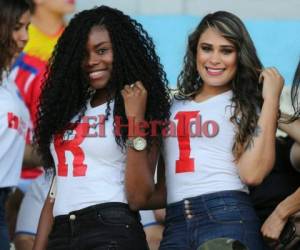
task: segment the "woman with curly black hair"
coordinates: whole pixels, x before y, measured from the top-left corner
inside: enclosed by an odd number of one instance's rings
[[[132,204],[141,203],[146,198],[136,195],[137,191],[126,192],[127,187],[132,185],[131,180],[133,175],[142,175],[144,168],[151,179],[153,174],[158,151],[162,140],[161,136],[163,125],[158,123],[155,133],[146,125],[158,120],[162,121],[168,119],[170,102],[166,77],[155,50],[152,40],[140,24],[120,11],[105,6],[101,6],[93,9],[82,11],[72,19],[60,38],[50,61],[47,77],[42,90],[36,132],[36,139],[46,167],[55,169],[56,176],[48,197],[43,208],[34,249],[44,249],[47,244],[47,238],[50,231],[48,249],[148,249],[143,229],[139,221],[139,216]],[[149,192],[153,187],[149,185],[143,190]],[[56,195],[53,202],[53,191]]]
[[[29,123],[29,114],[24,102],[21,98],[15,83],[9,75],[11,67],[15,59],[22,50],[26,44],[28,39],[28,33],[27,29],[30,22],[30,7],[25,0],[0,0],[0,249],[6,250],[10,250],[10,244],[8,230],[5,215],[5,204],[7,196],[11,188],[17,186],[21,170],[25,146],[25,140]]]
[[[273,166],[275,135],[277,121],[279,97],[283,86],[283,79],[275,68],[263,69],[250,36],[241,20],[231,13],[220,11],[204,17],[195,30],[189,37],[187,50],[184,61],[184,66],[178,80],[178,90],[171,108],[170,129],[170,136],[164,139],[163,155],[165,162],[165,172],[167,196],[167,206],[166,225],[160,249],[196,249],[207,240],[222,237],[232,238],[240,241],[252,250],[261,250],[263,244],[259,230],[260,226],[249,198],[247,185],[255,185],[261,182]],[[163,204],[163,195],[153,196],[150,201],[160,199]]]

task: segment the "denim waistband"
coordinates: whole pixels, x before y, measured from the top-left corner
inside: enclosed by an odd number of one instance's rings
[[[195,214],[196,213],[205,213],[203,214],[209,213],[210,209],[213,209],[217,207],[223,207],[225,208],[231,206],[244,206],[251,207],[253,206],[250,198],[248,194],[244,192],[235,190],[233,191],[224,191],[207,194],[194,197],[187,198],[181,201],[169,204],[167,207],[167,217],[180,217],[184,216],[185,217],[191,213]]]
[[[107,203],[99,204],[87,207],[79,210],[73,211],[66,215],[60,215],[55,217],[54,219],[54,223],[57,224],[67,223],[71,220],[83,220],[87,219],[98,218],[97,217],[99,213],[103,215],[112,213],[113,212],[120,212],[130,216],[135,217],[139,222],[140,220],[140,216],[138,212],[130,210],[129,205],[124,203],[118,202],[111,202]]]
[[[1,187],[0,190],[0,194],[5,193],[6,194],[10,192],[11,190],[11,188],[9,187]]]
[[[184,199],[180,201],[169,204],[168,203],[168,207],[174,207],[184,203],[185,200],[187,200],[193,203],[194,202],[209,202],[209,201],[221,198],[231,199],[233,200],[237,200],[248,203],[251,203],[251,201],[248,194],[242,191],[234,190],[230,190],[228,191],[224,191],[206,194],[198,196],[193,197],[189,197]]]

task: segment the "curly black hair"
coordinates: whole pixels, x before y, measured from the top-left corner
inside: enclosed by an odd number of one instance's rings
[[[12,35],[17,23],[23,14],[27,11],[31,10],[30,4],[25,0],[0,0],[0,81],[1,83],[2,72],[10,67],[11,62],[15,54],[16,50],[16,45],[13,39]]]
[[[300,78],[300,59],[299,62],[295,72],[293,81],[291,89],[291,97],[293,108],[295,113],[294,114],[294,118],[299,118],[300,114],[299,94]]]
[[[86,110],[87,101],[92,97],[94,91],[91,91],[87,74],[83,69],[82,64],[86,57],[86,46],[89,34],[92,28],[96,26],[104,28],[108,31],[111,40],[113,52],[113,67],[111,77],[107,85],[108,99],[106,115],[111,115],[110,104],[114,100],[113,116],[121,117],[122,124],[127,124],[123,99],[121,95],[121,91],[125,84],[130,84],[138,80],[142,82],[148,93],[145,120],[149,122],[155,120],[163,121],[169,119],[170,98],[167,79],[159,58],[155,52],[154,43],[140,23],[134,20],[120,11],[106,6],[102,6],[82,11],[74,16],[60,38],[51,57],[42,90],[35,134],[35,139],[38,145],[38,149],[41,154],[47,168],[54,167],[53,160],[49,148],[54,136],[64,132],[72,118],[79,114],[79,118],[83,116]],[[125,145],[128,131],[126,127],[122,127],[120,136],[115,135],[116,142],[122,149]],[[161,133],[164,126],[160,125],[158,129],[158,136],[154,138],[149,133],[146,139],[149,144],[162,141]]]
[[[206,15],[197,26],[194,32],[191,33],[188,39],[188,45],[184,60],[183,70],[179,73],[177,88],[178,86],[178,92],[175,97],[178,99],[193,99],[201,89],[203,83],[197,71],[196,58],[198,42],[201,35],[209,28],[215,29],[218,32],[225,38],[234,44],[237,50],[238,56],[238,62],[237,71],[235,76],[231,83],[233,93],[232,102],[234,109],[234,113],[230,120],[237,126],[237,131],[235,135],[235,142],[232,151],[237,160],[244,150],[245,146],[252,142],[252,136],[255,132],[258,120],[258,110],[260,110],[263,102],[262,93],[262,86],[259,82],[259,75],[262,69],[262,64],[258,57],[252,40],[246,28],[241,20],[237,16],[225,11],[219,11],[214,13]]]

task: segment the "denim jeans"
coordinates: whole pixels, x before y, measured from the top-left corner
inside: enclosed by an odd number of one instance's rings
[[[225,191],[214,193],[185,199],[185,200],[168,205],[166,217],[166,226],[164,232],[162,241],[159,250],[195,250],[205,242],[212,239],[224,237],[238,240],[248,247],[249,250],[263,250],[263,244],[262,237],[260,233],[260,222],[256,215],[249,197],[246,193],[238,191]]]
[[[55,217],[53,228],[49,236],[48,246],[47,250],[132,250],[148,250],[148,247],[144,231],[140,221],[139,213],[129,210],[128,204],[112,202],[114,203],[106,203],[93,206],[69,213],[68,215],[59,216]]]
[[[3,250],[9,250],[10,248],[10,243],[8,229],[7,224],[5,218],[5,203],[7,199],[8,194],[10,190],[9,188],[0,188],[0,249]]]

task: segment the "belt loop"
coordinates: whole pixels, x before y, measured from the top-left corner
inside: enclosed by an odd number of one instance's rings
[[[70,214],[69,219],[70,225],[71,235],[73,236],[75,232],[75,225],[76,215],[74,214]]]

